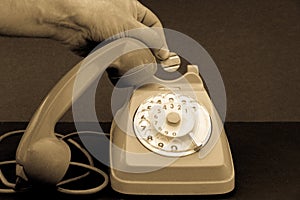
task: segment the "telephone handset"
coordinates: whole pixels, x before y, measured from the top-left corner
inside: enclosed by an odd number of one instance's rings
[[[214,107],[203,86],[197,66],[189,65],[187,73],[175,80],[164,81],[154,76],[157,65],[153,63],[143,67],[136,68],[124,77],[127,86],[133,87],[129,102],[117,111],[112,124],[110,136],[110,176],[112,188],[118,192],[130,194],[217,194],[229,192],[234,188],[234,170],[230,150],[222,124]],[[54,131],[55,124],[71,106],[73,102],[77,100],[93,82],[98,79],[110,64],[119,56],[135,50],[148,48],[142,43],[132,38],[124,38],[113,41],[96,50],[66,74],[50,92],[33,116],[19,144],[16,155],[16,174],[19,178],[14,189],[20,184],[20,180],[33,181],[59,186],[70,164],[71,154],[69,147]],[[108,176],[100,170],[92,166],[81,165],[73,163],[78,166],[85,167],[98,173],[104,177],[104,183],[96,188],[76,192],[58,187],[60,191],[67,193],[82,194],[93,193],[102,189],[108,182]]]
[[[73,102],[77,100],[94,81],[100,78],[105,71],[119,56],[138,49],[144,49],[148,48],[143,43],[131,38],[122,38],[107,44],[96,50],[86,58],[75,66],[57,83],[44,100],[33,116],[19,144],[16,154],[16,175],[22,180],[31,180],[48,184],[57,184],[65,175],[70,163],[71,153],[68,145],[57,137],[54,131],[55,126],[58,121],[71,106]],[[156,65],[152,64],[144,68],[135,68],[127,78],[127,84],[135,85],[142,81],[141,75],[153,75],[156,70]]]

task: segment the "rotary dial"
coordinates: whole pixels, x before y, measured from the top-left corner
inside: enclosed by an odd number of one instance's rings
[[[134,132],[141,143],[150,150],[164,156],[185,156],[194,153],[207,143],[211,133],[211,122],[209,114],[203,105],[201,105],[193,98],[183,95],[171,93],[158,94],[160,95],[150,97],[143,102],[137,109],[134,116]]]

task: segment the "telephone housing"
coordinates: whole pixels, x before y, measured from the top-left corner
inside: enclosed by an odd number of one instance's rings
[[[232,158],[227,138],[220,119],[204,87],[198,71],[198,67],[193,65],[187,65],[188,72],[177,80],[173,81],[169,87],[178,89],[186,95],[190,95],[195,94],[198,102],[205,106],[211,116],[212,130],[210,138],[207,144],[212,146],[207,155],[201,158],[202,149],[192,154],[176,158],[176,159],[168,157],[149,151],[134,135],[134,131],[131,125],[134,117],[135,112],[140,104],[148,97],[154,96],[158,94],[171,92],[159,84],[149,84],[135,90],[130,100],[129,107],[129,118],[126,132],[118,127],[117,123],[113,122],[111,129],[111,146],[110,150],[111,168],[110,175],[112,188],[119,192],[129,194],[153,194],[180,195],[187,194],[191,195],[204,194],[220,194],[230,192],[234,187],[234,170]],[[178,85],[180,79],[186,79],[190,86]],[[118,150],[115,150],[114,145],[124,150],[124,154],[120,154]],[[148,167],[158,168],[155,170],[150,170],[144,173],[142,171]],[[135,156],[142,153],[149,153],[146,158],[143,156]],[[170,160],[169,164],[162,166],[165,160]]]

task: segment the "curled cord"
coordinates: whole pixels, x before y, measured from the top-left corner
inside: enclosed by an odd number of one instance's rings
[[[74,139],[72,143],[74,143],[79,146],[77,148],[85,154],[87,158],[90,158],[91,163],[88,165],[82,163],[74,162],[70,162],[70,165],[78,166],[80,167],[87,168],[103,176],[104,180],[102,184],[96,187],[91,189],[81,190],[73,190],[67,189],[60,187],[57,188],[59,192],[65,193],[68,194],[77,194],[75,195],[84,194],[90,194],[95,193],[101,190],[107,186],[109,179],[107,174],[103,171],[93,166],[92,159],[89,153],[76,142],[75,143]],[[66,135],[57,134],[60,138],[62,140],[72,141],[72,140],[68,138],[82,134],[93,134],[104,135],[108,135],[110,134],[91,131],[82,131],[78,132],[73,132]],[[89,174],[85,174],[80,176],[72,178],[62,181],[56,185],[59,186],[76,181],[84,177]]]
[[[58,134],[56,132],[56,136],[60,138],[62,140],[66,140],[71,143],[77,148],[85,155],[89,162],[90,166],[93,166],[94,168],[93,160],[91,156],[86,149],[82,148],[78,143],[71,139],[68,139],[74,136],[76,136],[82,134],[93,134],[104,135],[109,136],[109,133],[103,133],[92,131],[80,131],[78,132],[73,132],[66,135]],[[73,182],[83,178],[89,175],[90,173],[88,172],[82,175],[65,180],[64,180],[59,183],[61,185]]]
[[[0,179],[3,184],[7,187],[10,188],[15,188],[15,184],[8,182],[7,180],[0,169]],[[17,192],[13,189],[0,189],[0,193],[14,193]],[[10,161],[6,161],[0,162],[0,167],[3,165],[11,164],[15,164],[17,162],[14,160]]]
[[[109,133],[105,133],[93,131],[82,131],[78,132],[73,132],[66,135],[62,135],[64,136],[60,138],[64,140],[76,135],[85,134],[94,134],[101,135],[110,136],[110,135]]]
[[[8,182],[4,175],[3,174],[1,170],[0,172],[0,177],[3,182],[4,185],[8,187],[14,188],[15,186],[15,184]],[[15,164],[17,162],[14,160],[10,161],[8,161],[0,162],[0,166],[3,165],[11,164]]]
[[[66,189],[59,187],[62,184],[57,184],[58,188],[56,189],[60,192],[68,194],[78,194],[76,195],[83,194],[90,194],[95,193],[101,190],[107,186],[108,182],[109,179],[107,174],[101,170],[95,167],[81,163],[75,162],[70,162],[70,165],[78,166],[81,167],[86,168],[95,172],[102,175],[104,179],[103,183],[100,185],[96,187],[91,189],[81,190],[74,190]]]
[[[62,185],[76,181],[77,181],[89,175],[90,173],[91,172],[86,172],[85,174],[65,180],[62,181],[56,185],[57,187],[57,191],[68,194],[90,194],[95,193],[101,190],[107,186],[108,182],[109,179],[107,174],[103,171],[95,167],[94,166],[93,160],[90,154],[80,145],[75,141],[71,139],[70,138],[76,135],[89,133],[90,134],[95,134],[108,135],[110,134],[91,131],[79,131],[81,132],[76,132],[70,133],[66,135],[58,134],[56,132],[56,136],[60,139],[62,140],[66,140],[69,142],[82,152],[86,157],[89,163],[89,165],[81,163],[75,162],[70,162],[70,165],[86,168],[91,171],[93,171],[101,175],[104,179],[103,183],[96,187],[91,189],[81,190],[75,190],[67,189],[60,187]],[[7,180],[0,169],[0,180],[5,186],[9,188],[10,189],[0,189],[0,193],[16,193],[15,188],[15,184],[13,183],[8,182]],[[3,139],[18,134],[24,133],[26,131],[24,130],[16,130],[18,131],[14,131],[8,132],[0,136],[0,144]],[[14,160],[10,161],[4,161],[0,162],[0,167],[3,165],[11,164],[15,164],[17,160]]]
[[[67,139],[68,143],[69,142],[73,145],[80,151],[84,154],[87,159],[89,163],[89,165],[94,166],[93,160],[90,154],[80,145],[75,141],[71,139]],[[90,173],[89,171],[87,172],[82,175],[76,177],[70,178],[61,182],[61,184],[66,184],[71,182],[76,181],[85,177],[89,175]],[[61,139],[65,136],[57,133],[56,132],[56,136],[60,138]],[[71,133],[67,135],[73,134],[74,133]]]
[[[0,193],[15,193],[16,191],[14,190],[15,186],[15,184],[8,182],[4,175],[3,174],[1,168],[0,169],[0,181],[7,187],[11,189],[0,189]],[[0,136],[0,143],[6,138],[14,135],[23,133],[26,131],[24,130],[18,130],[14,131],[11,131],[4,134]],[[12,161],[6,161],[0,162],[0,166],[9,164],[13,164],[17,162],[14,160]]]

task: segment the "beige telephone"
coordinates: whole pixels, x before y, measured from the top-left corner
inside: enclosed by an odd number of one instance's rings
[[[198,66],[188,65],[186,74],[176,80],[150,83],[136,89],[131,97],[128,107],[129,113],[126,128],[119,128],[116,117],[111,129],[111,184],[113,189],[119,192],[129,194],[187,194],[191,195],[202,194],[220,194],[230,192],[234,187],[234,169],[228,142],[220,119],[204,87],[198,72]],[[125,119],[128,112],[124,115],[120,114],[120,118]]]
[[[132,88],[129,102],[117,111],[111,128],[110,139],[110,175],[112,188],[119,192],[129,194],[219,194],[231,191],[234,186],[234,169],[229,147],[221,121],[203,85],[197,66],[189,65],[186,74],[174,80],[165,81],[154,76],[157,64],[153,64],[146,67],[138,68],[124,76],[125,83]],[[54,132],[55,124],[71,106],[106,69],[118,56],[136,49],[148,48],[142,43],[130,38],[123,38],[112,42],[95,51],[77,65],[61,79],[44,100],[32,118],[19,144],[16,155],[16,160],[8,163],[17,162],[16,173],[18,179],[15,184],[8,183],[0,171],[0,180],[13,189],[6,192],[18,190],[22,181],[56,185],[59,191],[71,194],[87,194],[99,191],[108,183],[108,177],[100,170],[92,166],[71,162],[71,152],[63,137]],[[102,175],[105,180],[101,186],[88,190],[72,191],[60,187],[66,182],[62,180],[70,164],[85,167]],[[5,138],[1,136],[0,141]]]

